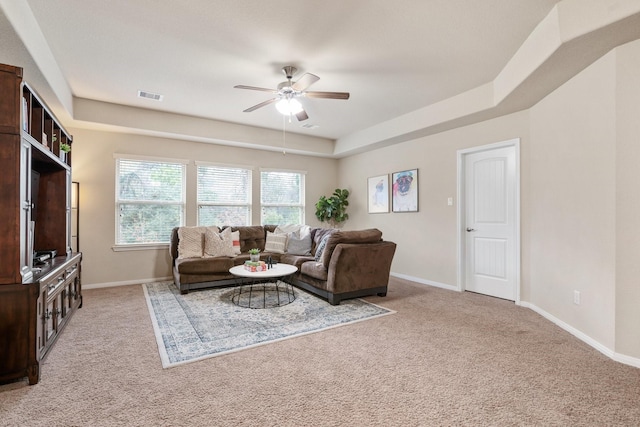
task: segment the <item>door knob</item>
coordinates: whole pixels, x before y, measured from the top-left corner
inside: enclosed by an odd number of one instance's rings
[[[476,231],[475,229],[467,227],[466,230],[467,232],[471,232]]]

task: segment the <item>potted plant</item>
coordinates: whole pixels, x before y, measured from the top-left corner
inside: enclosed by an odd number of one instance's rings
[[[250,256],[250,260],[253,262],[257,262],[260,260],[260,256],[259,254],[260,250],[256,248],[253,248],[248,251]]]
[[[65,143],[61,143],[60,146],[60,157],[63,162],[66,162],[66,158],[68,152],[69,153],[71,149],[71,147],[70,145]]]
[[[321,196],[319,200],[316,204],[316,217],[322,222],[328,222],[333,227],[335,227],[349,218],[349,216],[346,212],[346,208],[349,204],[347,199],[349,195],[349,191],[346,189],[336,189],[330,197]]]

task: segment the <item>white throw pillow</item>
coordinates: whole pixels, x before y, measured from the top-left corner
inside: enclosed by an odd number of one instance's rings
[[[282,225],[278,225],[274,231],[274,233],[279,234],[281,234],[298,233],[300,229],[302,226],[301,225],[289,224],[286,224]]]
[[[201,258],[203,255],[203,233],[205,229],[204,227],[180,227],[178,230],[178,258],[195,258],[193,257]]]
[[[310,236],[311,227],[308,225],[302,225],[299,230],[298,233],[298,237],[303,238],[308,235]]]
[[[207,229],[205,233],[204,257],[210,257],[227,256],[231,257],[235,256],[232,237],[231,229],[227,228],[221,233],[214,232],[213,230]]]
[[[265,251],[268,252],[277,253],[281,254],[285,253],[287,241],[287,234],[278,234],[267,231],[265,247]]]
[[[241,253],[241,247],[240,242],[239,231],[233,231],[235,232],[231,232],[232,244],[234,252],[234,255],[240,255]]]

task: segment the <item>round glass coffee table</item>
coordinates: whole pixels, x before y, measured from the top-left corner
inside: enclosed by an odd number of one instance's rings
[[[288,283],[283,279],[298,271],[297,267],[288,264],[278,263],[271,268],[264,271],[256,272],[248,271],[243,265],[235,266],[228,271],[238,279],[239,284],[234,291],[232,297],[232,302],[240,307],[251,308],[272,308],[284,306],[294,301],[296,297],[293,287],[290,283]],[[247,283],[242,279],[248,278],[252,280]]]

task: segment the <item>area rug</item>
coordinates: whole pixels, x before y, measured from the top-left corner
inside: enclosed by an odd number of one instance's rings
[[[167,368],[257,346],[374,318],[394,313],[393,311],[360,299],[346,300],[335,306],[300,289],[295,289],[296,300],[282,307],[262,309],[241,308],[232,303],[233,288],[217,288],[195,291],[182,295],[172,282],[158,282],[143,285],[163,367]]]

